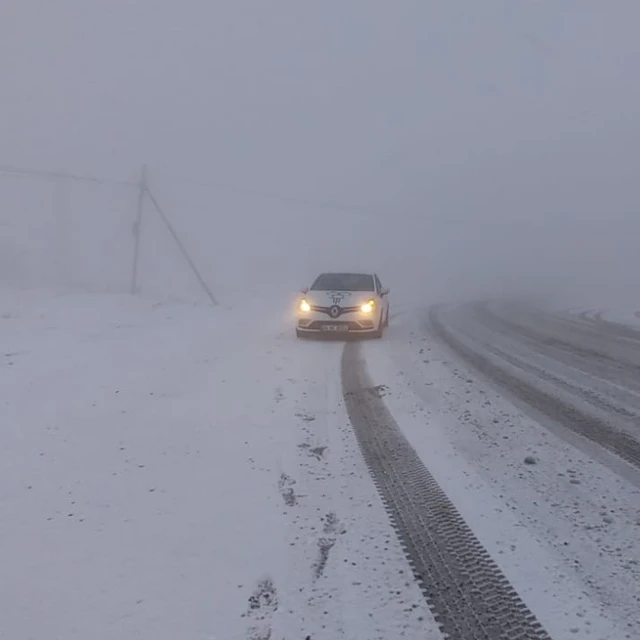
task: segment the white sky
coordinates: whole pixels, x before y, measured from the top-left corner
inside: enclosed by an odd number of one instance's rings
[[[636,0],[465,0],[223,0],[5,0],[0,7],[0,163],[126,178],[135,177],[144,162],[158,181],[178,177],[221,182],[277,193],[363,206],[388,214],[465,221],[575,219],[631,219],[640,216],[637,178],[640,167],[640,36],[640,3]]]
[[[515,157],[532,161],[585,152],[601,146],[630,151],[638,144],[640,37],[640,3],[620,0],[605,3],[586,0],[454,2],[419,0],[331,0],[320,2],[293,0],[187,0],[181,3],[165,0],[7,0],[0,11],[0,76],[2,80],[0,139],[3,161],[36,166],[84,169],[126,176],[144,162],[174,172],[311,195],[349,194],[355,199],[371,199],[373,187],[416,203],[443,180],[508,168]]]

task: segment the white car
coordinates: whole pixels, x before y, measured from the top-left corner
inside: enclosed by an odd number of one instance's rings
[[[376,273],[324,273],[319,275],[311,286],[302,290],[304,297],[299,300],[297,307],[297,320],[296,333],[298,337],[306,337],[319,334],[337,334],[362,335],[378,338],[382,337],[383,331],[389,324],[389,303],[388,299],[389,289],[383,287]]]

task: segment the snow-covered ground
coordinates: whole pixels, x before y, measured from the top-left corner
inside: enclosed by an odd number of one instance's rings
[[[397,320],[385,342],[367,345],[367,362],[375,383],[387,387],[386,404],[420,456],[515,588],[553,638],[634,638],[640,631],[640,589],[628,586],[640,583],[640,474],[634,473],[637,484],[628,481],[579,449],[562,440],[522,412],[435,342],[423,329],[425,313],[410,313]],[[524,462],[531,456],[536,464]]]
[[[632,307],[628,305],[624,306],[605,307],[595,312],[592,310],[587,311],[587,317],[593,320],[603,320],[636,327],[640,327],[640,302]]]
[[[557,305],[557,310],[562,313],[566,313],[577,316],[582,319],[594,322],[605,321],[617,323],[634,327],[640,327],[640,296],[637,300],[627,298],[622,300],[619,299],[607,300],[606,297],[599,296],[600,306],[596,306],[580,304],[568,307],[561,305]]]
[[[338,344],[299,344],[291,335],[287,297],[269,307],[256,302],[232,309],[153,303],[121,296],[4,292],[0,300],[2,427],[0,434],[0,560],[3,577],[0,588],[0,636],[13,639],[159,639],[258,640],[264,628],[273,628],[273,638],[435,638],[439,636],[359,454],[341,401]],[[273,601],[251,609],[252,596],[272,594]],[[267,322],[260,328],[253,322],[257,312]]]
[[[0,638],[29,639],[265,640],[336,640],[441,639],[360,453],[344,406],[340,376],[342,343],[296,341],[292,330],[291,299],[284,295],[218,307],[152,301],[124,296],[5,290],[0,296],[0,387],[2,391],[2,428],[0,432],[0,620]],[[525,415],[430,340],[423,327],[424,312],[396,304],[391,327],[383,340],[364,343],[363,352],[373,381],[386,387],[384,402],[426,465],[499,567],[554,640],[577,638],[612,640],[638,637],[640,488],[582,450],[558,438]],[[530,454],[537,464],[523,463]]]

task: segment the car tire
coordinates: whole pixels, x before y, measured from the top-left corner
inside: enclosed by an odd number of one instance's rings
[[[385,326],[385,319],[384,321],[381,315],[379,323],[378,328],[376,331],[372,332],[371,337],[374,339],[381,339],[383,336],[383,334]]]
[[[387,328],[389,327],[389,321],[390,309],[388,308],[386,313],[384,327]]]
[[[305,334],[298,329],[296,329],[296,337],[300,339],[304,339],[306,337]]]

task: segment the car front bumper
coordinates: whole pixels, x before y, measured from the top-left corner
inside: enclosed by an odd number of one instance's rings
[[[297,329],[300,333],[317,334],[337,335],[342,334],[361,334],[372,333],[376,331],[378,318],[376,314],[353,313],[345,314],[337,319],[333,319],[325,314],[313,313],[306,315],[299,315],[297,323]]]

